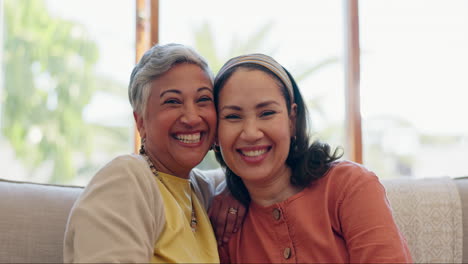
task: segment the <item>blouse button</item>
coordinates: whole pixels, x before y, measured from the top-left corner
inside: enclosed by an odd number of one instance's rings
[[[283,254],[283,255],[285,259],[289,259],[291,255],[291,249],[288,247],[284,249]]]
[[[276,207],[273,211],[273,216],[275,220],[279,220],[281,215],[281,213],[279,209],[277,208]]]

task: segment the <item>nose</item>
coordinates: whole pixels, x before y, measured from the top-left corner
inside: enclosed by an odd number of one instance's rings
[[[189,127],[194,127],[198,125],[202,120],[199,111],[195,105],[189,104],[190,105],[185,105],[182,110],[182,115],[180,119],[181,123]]]
[[[248,142],[254,142],[260,139],[264,136],[264,134],[258,125],[255,119],[247,119],[244,123],[240,138]]]

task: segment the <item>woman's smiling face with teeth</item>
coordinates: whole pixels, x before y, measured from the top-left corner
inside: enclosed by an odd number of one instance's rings
[[[201,162],[213,142],[216,126],[216,113],[213,100],[213,92],[211,80],[199,66],[192,64],[178,64],[151,83],[152,87],[148,100],[144,118],[137,122],[141,136],[146,139],[146,150],[158,169],[177,176],[178,172],[187,172]]]
[[[218,109],[218,139],[224,160],[231,170],[243,179],[244,183],[263,182],[283,174],[287,167],[285,162],[289,152],[290,140],[294,122],[290,119],[285,99],[276,80],[266,73],[259,70],[246,69],[240,68],[232,74],[220,91]]]

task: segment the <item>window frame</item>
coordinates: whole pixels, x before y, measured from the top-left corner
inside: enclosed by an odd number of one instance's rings
[[[344,66],[345,82],[344,86],[345,98],[345,130],[346,158],[352,161],[362,164],[363,160],[362,145],[362,127],[360,105],[360,59],[359,26],[358,0],[343,0],[344,30],[345,37],[344,52],[345,62]],[[144,52],[150,47],[159,42],[159,0],[136,0],[136,43],[135,52],[136,56],[135,61],[138,62]],[[134,125],[134,152],[137,154],[140,146],[140,137],[136,125]]]
[[[138,62],[146,50],[147,50],[153,45],[159,43],[159,0],[136,0],[135,29],[135,63],[139,63]],[[140,147],[141,141],[139,133],[135,121],[134,124],[134,153],[138,153]]]

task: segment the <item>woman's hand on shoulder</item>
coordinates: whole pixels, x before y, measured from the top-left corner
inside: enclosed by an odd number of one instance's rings
[[[226,187],[222,192],[214,197],[213,201],[208,213],[211,223],[213,227],[218,244],[220,246],[227,244],[230,239],[241,227],[246,215],[247,211],[246,207],[233,197]]]

